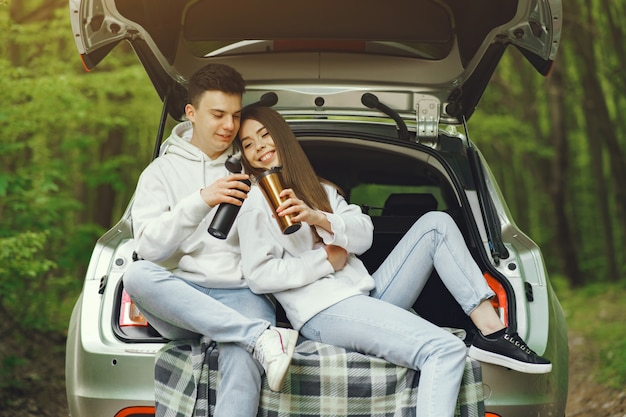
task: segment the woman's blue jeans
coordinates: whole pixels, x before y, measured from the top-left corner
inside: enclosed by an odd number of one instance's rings
[[[300,330],[301,334],[310,339],[339,346],[382,358],[397,365],[420,371],[416,416],[422,417],[453,417],[463,372],[467,349],[464,342],[449,332],[408,311],[414,304],[435,267],[443,282],[468,315],[483,301],[494,295],[472,257],[458,228],[450,216],[441,212],[431,212],[421,217],[411,228],[373,275],[377,286],[369,296],[355,296],[344,300],[322,311],[308,321]]]
[[[257,415],[262,381],[263,369],[259,362],[251,356],[257,337],[271,325],[275,325],[275,307],[268,297],[254,294],[248,289],[209,289],[188,282],[174,275],[169,271],[149,261],[136,261],[129,267],[123,278],[125,289],[154,328],[158,330],[166,339],[175,340],[207,336],[217,342],[219,350],[218,364],[220,375],[220,387],[217,393],[215,412],[216,416],[253,417]]]

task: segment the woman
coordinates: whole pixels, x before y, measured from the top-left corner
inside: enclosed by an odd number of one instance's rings
[[[357,256],[371,247],[373,232],[372,220],[356,206],[348,204],[333,186],[321,183],[285,120],[274,109],[253,106],[242,114],[240,140],[245,171],[254,177],[266,170],[281,165],[285,190],[280,194],[284,201],[274,214],[257,187],[253,187],[238,217],[244,276],[253,292],[273,293],[284,309],[292,325],[306,338],[380,357],[394,364],[421,371],[417,402],[419,416],[453,416],[467,352],[465,343],[447,331],[408,311],[417,299],[434,267],[447,287],[481,332],[469,352],[478,359],[530,373],[545,373],[551,370],[550,362],[532,352],[518,336],[506,329],[488,301],[494,295],[471,256],[455,223],[448,215],[441,212],[427,213],[416,222],[374,274],[370,275]],[[302,223],[302,227],[293,234],[283,235],[272,216],[291,215],[293,221]]]

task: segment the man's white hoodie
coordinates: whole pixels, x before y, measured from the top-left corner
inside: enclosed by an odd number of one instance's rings
[[[162,147],[160,156],[151,163],[140,176],[131,210],[137,255],[170,269],[179,277],[209,288],[239,288],[247,286],[242,274],[240,265],[241,261],[236,222],[225,240],[217,239],[207,232],[217,207],[211,207],[201,198],[200,191],[220,178],[229,175],[224,164],[228,156],[234,154],[232,148],[223,153],[219,158],[212,160],[198,148],[191,144],[192,123],[185,122],[176,126]]]

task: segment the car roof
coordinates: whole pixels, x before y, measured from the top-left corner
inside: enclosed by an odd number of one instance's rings
[[[561,0],[400,0],[389,2],[374,0],[319,0],[305,3],[289,0],[220,2],[212,0],[69,0],[72,26],[77,47],[86,69],[91,70],[122,40],[130,42],[170,115],[180,121],[187,99],[185,85],[190,75],[208,62],[228,63],[242,73],[250,90],[321,91],[344,92],[351,91],[389,93],[400,91],[419,96],[426,95],[438,103],[439,117],[458,121],[469,119],[506,48],[514,44],[542,75],[548,74],[559,46],[561,27]],[[405,107],[415,109],[415,97]]]

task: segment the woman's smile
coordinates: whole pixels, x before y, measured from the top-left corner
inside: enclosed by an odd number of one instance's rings
[[[249,161],[250,165],[255,168],[260,168],[269,169],[274,167],[280,165],[278,156],[273,139],[265,127],[259,122],[253,119],[248,119],[242,125],[240,130],[241,142],[245,158]]]
[[[259,159],[260,162],[265,163],[269,162],[273,159],[274,159],[276,153],[275,150],[270,150],[270,151],[263,154]]]

